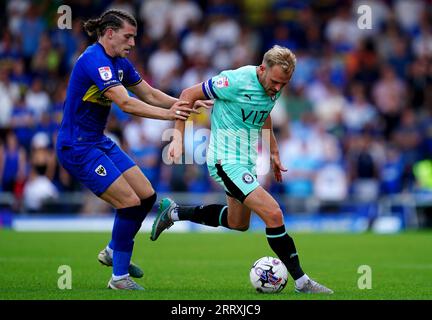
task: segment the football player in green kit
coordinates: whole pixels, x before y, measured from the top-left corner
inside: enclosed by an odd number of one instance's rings
[[[270,151],[273,172],[278,183],[282,180],[282,171],[287,171],[281,164],[276,140],[272,128],[270,113],[281,93],[282,88],[289,82],[294,72],[296,61],[295,55],[287,48],[275,46],[265,53],[260,66],[246,66],[233,70],[227,70],[203,83],[185,89],[179,98],[192,104],[198,99],[214,99],[214,105],[211,115],[211,133],[207,156],[207,165],[211,177],[225,188],[227,199],[227,205],[215,204],[196,206],[185,206],[179,205],[169,198],[162,199],[152,229],[151,240],[155,241],[163,231],[171,226],[175,221],[186,220],[209,226],[222,226],[233,230],[246,231],[249,227],[251,211],[256,212],[266,225],[266,237],[271,248],[286,266],[295,283],[295,291],[301,293],[320,293],[331,294],[333,291],[311,279],[303,272],[293,239],[288,235],[284,224],[283,213],[278,203],[257,181],[256,170],[257,148],[259,133],[263,129],[270,129]],[[176,121],[175,127],[181,134],[174,137],[168,149],[168,156],[172,159],[178,159],[183,152],[184,121]]]

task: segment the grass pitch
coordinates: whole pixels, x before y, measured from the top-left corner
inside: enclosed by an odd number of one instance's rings
[[[334,290],[335,294],[330,296],[318,295],[301,295],[294,293],[291,277],[286,287],[280,294],[260,294],[255,292],[249,282],[249,270],[255,260],[266,255],[274,256],[266,241],[264,234],[248,232],[204,233],[165,233],[155,242],[150,242],[148,233],[140,233],[136,239],[133,260],[144,269],[144,277],[136,281],[147,289],[142,292],[122,292],[105,289],[111,274],[111,268],[100,265],[96,258],[98,253],[107,243],[110,237],[109,233],[35,233],[0,230],[0,300],[18,299],[51,300],[75,299],[80,300],[111,299],[180,300],[342,300],[391,300],[432,299],[432,232],[410,232],[392,235],[362,234],[313,234],[306,233],[292,234],[297,246],[303,269],[313,278]],[[70,266],[72,273],[72,290],[62,290],[58,289],[58,279],[65,274],[57,272],[62,265]],[[361,265],[370,266],[372,273],[372,289],[359,289],[358,282],[362,274],[357,272]]]

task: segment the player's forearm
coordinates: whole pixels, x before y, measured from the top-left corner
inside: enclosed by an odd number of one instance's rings
[[[123,103],[119,105],[122,110],[127,113],[142,117],[157,119],[167,120],[169,119],[168,114],[168,110],[157,107],[153,105],[148,104],[133,97],[130,97],[123,102]]]
[[[151,95],[149,95],[147,102],[152,105],[163,108],[168,109],[176,102],[178,101],[178,99],[173,97],[166,94],[160,90],[156,89],[153,88]]]
[[[269,115],[265,122],[263,126],[263,130],[264,129],[270,130],[270,153],[273,154],[279,154],[279,151],[277,141],[274,134],[272,123],[271,116]]]
[[[279,154],[279,151],[277,141],[274,134],[273,129],[271,129],[270,136],[270,153],[274,155],[275,154]]]
[[[180,120],[176,120],[175,122],[175,126],[174,127],[175,133],[172,139],[181,144],[183,144],[184,135],[185,127],[185,121]]]
[[[186,89],[187,90],[183,90],[178,100],[190,102],[189,103],[189,107],[193,106],[196,101],[199,100],[200,96],[196,94],[194,94],[192,90]],[[179,143],[180,142],[184,141],[183,140],[185,128],[185,121],[184,121],[179,120],[175,121],[175,127],[174,127],[176,134],[174,138],[175,140],[180,139]]]

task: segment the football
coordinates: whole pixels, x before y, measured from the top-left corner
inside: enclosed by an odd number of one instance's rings
[[[250,271],[250,280],[252,285],[256,290],[257,292],[264,293],[276,293],[282,291],[286,285],[288,278],[288,272],[286,267],[280,259],[268,256],[259,259],[255,261]]]

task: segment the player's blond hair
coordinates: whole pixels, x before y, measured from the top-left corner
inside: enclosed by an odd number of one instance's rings
[[[270,68],[278,64],[286,73],[291,74],[293,73],[295,68],[296,62],[296,58],[293,52],[289,49],[278,45],[275,45],[265,53],[263,57],[263,64]]]

